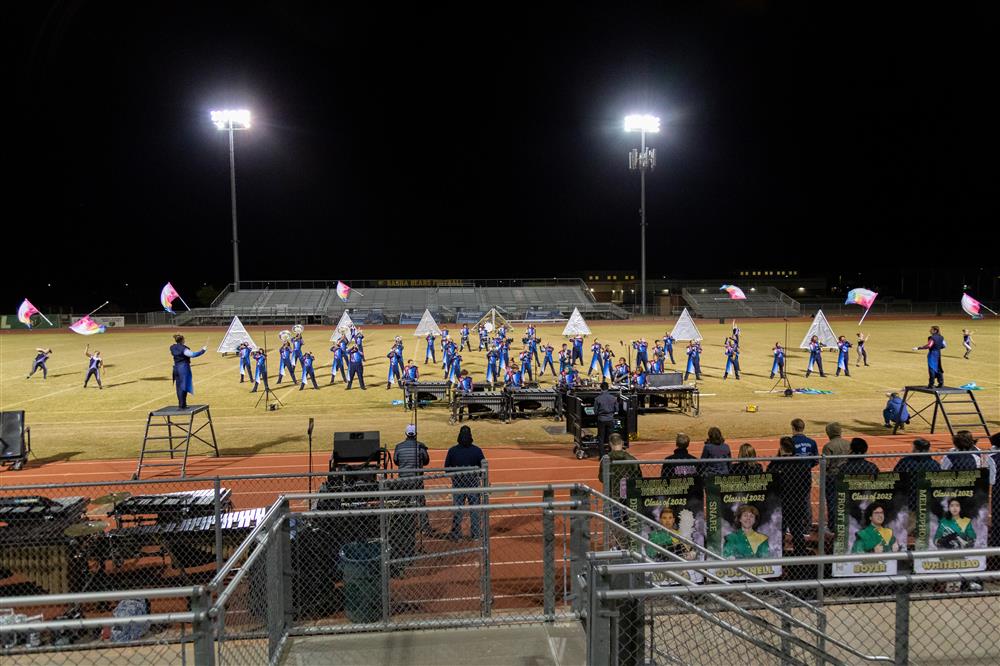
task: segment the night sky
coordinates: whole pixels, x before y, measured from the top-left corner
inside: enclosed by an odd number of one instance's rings
[[[127,309],[156,310],[159,287],[168,279],[185,295],[207,283],[220,287],[232,278],[228,138],[208,120],[212,108],[250,108],[255,126],[235,136],[242,279],[358,279],[388,277],[545,277],[639,267],[639,179],[626,165],[639,136],[621,131],[624,114],[645,111],[662,116],[664,131],[650,139],[659,163],[647,180],[649,275],[716,276],[741,266],[794,267],[806,274],[838,269],[997,265],[997,146],[995,18],[985,3],[892,10],[863,2],[825,15],[815,3],[730,2],[625,4],[407,4],[363,9],[355,3],[93,2],[21,2],[8,11],[8,206],[4,256],[9,268],[0,295],[9,313],[25,295],[39,305],[95,306],[107,298]]]

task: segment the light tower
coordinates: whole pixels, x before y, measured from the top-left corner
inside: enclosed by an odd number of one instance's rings
[[[658,133],[660,129],[660,118],[647,114],[643,115],[630,115],[625,118],[625,132],[640,132],[641,138],[641,145],[639,149],[632,149],[629,154],[629,170],[640,172],[641,188],[640,222],[641,232],[641,314],[646,315],[646,258],[645,241],[646,219],[645,188],[645,178],[646,172],[654,169],[656,160],[655,149],[646,148],[646,133]]]
[[[246,110],[216,110],[211,112],[212,121],[220,131],[228,131],[229,140],[230,173],[231,195],[232,224],[233,261],[234,275],[234,291],[239,291],[239,262],[235,181],[234,132],[240,130],[248,130],[250,126],[250,112]]]

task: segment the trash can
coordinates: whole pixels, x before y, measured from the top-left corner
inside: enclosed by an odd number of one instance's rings
[[[340,564],[342,573],[344,608],[349,620],[357,623],[378,622],[382,616],[381,597],[381,544],[377,541],[345,543],[339,554]]]

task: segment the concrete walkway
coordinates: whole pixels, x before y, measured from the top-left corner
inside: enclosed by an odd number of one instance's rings
[[[446,629],[343,635],[333,635],[289,638],[282,664],[286,666],[387,666],[400,664],[442,666],[474,664],[481,666],[578,666],[586,663],[586,638],[580,623],[560,623],[549,626],[543,625],[508,626],[473,629]]]

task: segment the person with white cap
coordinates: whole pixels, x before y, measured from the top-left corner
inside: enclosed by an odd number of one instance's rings
[[[407,470],[419,470],[429,464],[430,460],[428,447],[417,439],[416,425],[410,423],[405,429],[406,439],[396,445],[393,455],[393,460],[399,471],[399,482],[398,487],[408,490],[422,490],[424,485],[421,473]],[[428,534],[432,532],[427,513],[421,512],[420,517],[421,530]],[[420,494],[416,499],[417,506],[425,506],[426,498]]]

